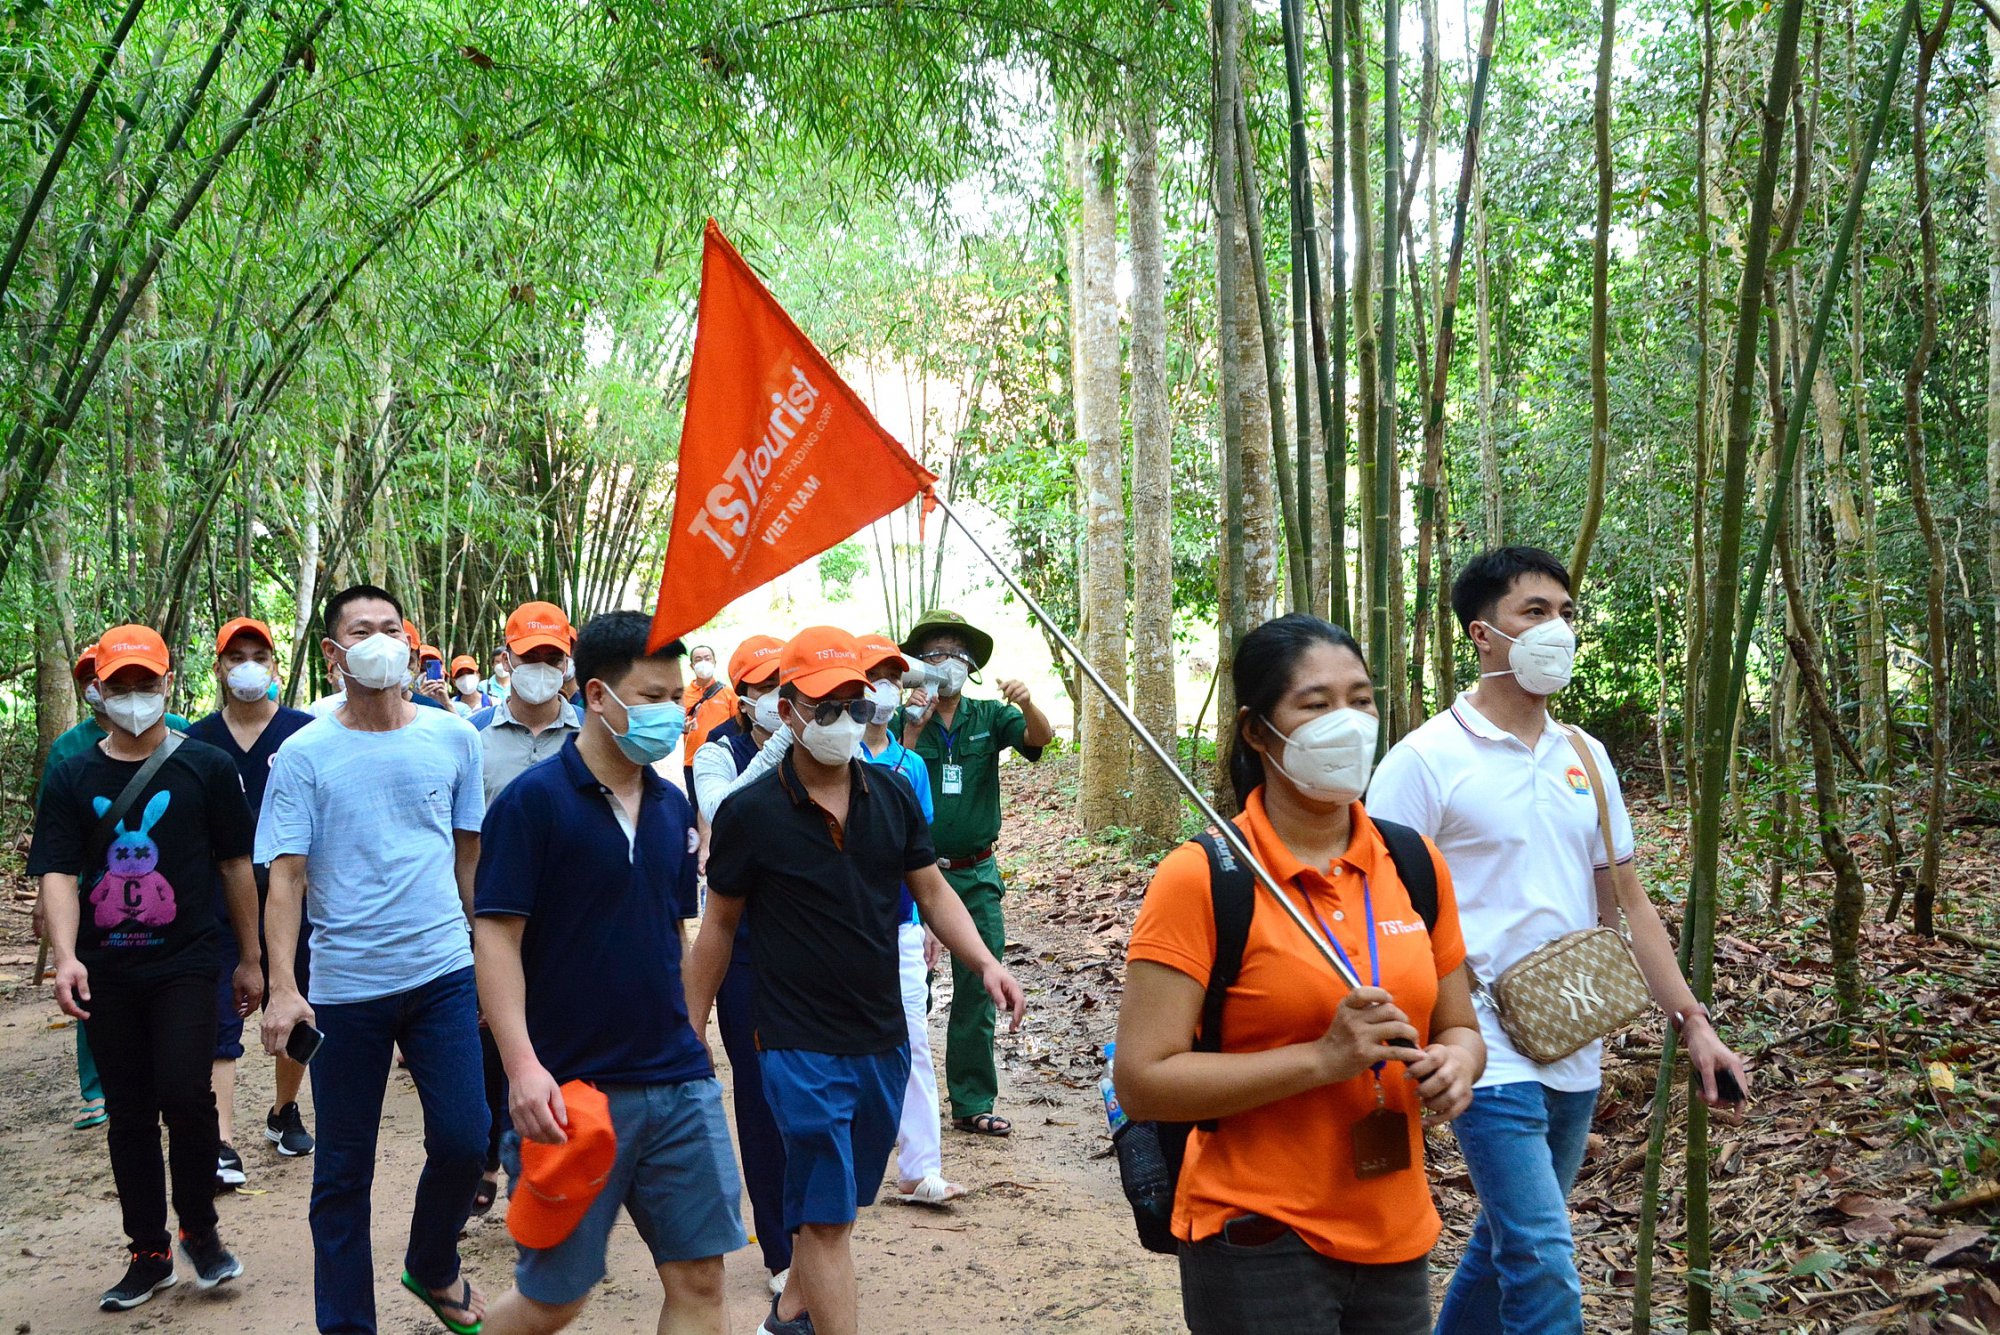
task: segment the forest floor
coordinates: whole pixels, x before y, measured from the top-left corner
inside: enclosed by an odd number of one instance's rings
[[[1754,1064],[1756,1095],[1741,1123],[1713,1128],[1719,1327],[1732,1331],[2000,1331],[2000,1041],[2000,954],[1884,926],[1873,894],[1862,948],[1869,1007],[1844,1050],[1828,1047],[1834,1015],[1820,921],[1825,879],[1809,875],[1789,882],[1784,913],[1725,909],[1718,947],[1717,1022]],[[855,1237],[866,1329],[887,1332],[1164,1332],[1180,1329],[1176,1266],[1134,1242],[1095,1088],[1101,1047],[1115,1032],[1124,944],[1147,878],[1117,847],[1084,839],[1071,818],[1074,768],[1055,761],[1004,770],[1010,815],[1001,855],[1010,886],[1008,960],[1030,991],[1030,1023],[1002,1043],[1003,1105],[1017,1128],[1006,1142],[946,1132],[946,1173],[975,1191],[942,1212],[884,1203],[864,1212]],[[311,1262],[305,1209],[312,1161],[280,1161],[255,1130],[268,1099],[269,1063],[253,1056],[238,1076],[249,1187],[222,1201],[223,1229],[247,1267],[243,1280],[205,1296],[184,1284],[134,1314],[100,1317],[91,1301],[123,1265],[102,1133],[68,1130],[76,1101],[70,1035],[46,992],[24,986],[33,959],[27,883],[16,861],[0,886],[0,1335],[120,1329],[214,1333],[311,1331]],[[1572,1200],[1590,1332],[1629,1329],[1645,1123],[1660,1039],[1654,1024],[1612,1042],[1592,1147]],[[408,1198],[421,1158],[421,1117],[406,1073],[391,1077],[375,1196],[376,1289],[382,1330],[398,1335],[439,1329],[395,1284]],[[1969,824],[1952,832],[1940,902],[1968,934],[1991,937],[2000,905],[2000,830]],[[658,1287],[633,1229],[614,1232],[608,1278],[574,1329],[591,1333],[650,1329]],[[1468,1233],[1475,1203],[1448,1131],[1430,1139],[1430,1169],[1446,1227],[1433,1261],[1439,1291]],[[1668,1163],[1653,1328],[1683,1329],[1682,1171]],[[1686,851],[1672,810],[1645,796],[1634,800],[1645,870],[1658,887],[1684,884]],[[472,1223],[464,1248],[468,1272],[492,1296],[508,1287],[512,1250],[499,1212]],[[754,1246],[727,1258],[732,1331],[749,1335],[764,1310],[763,1275]],[[1984,1206],[1951,1208],[1985,1192]]]

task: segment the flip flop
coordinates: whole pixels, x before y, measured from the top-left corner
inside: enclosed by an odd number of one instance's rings
[[[484,1216],[489,1213],[496,1201],[498,1189],[498,1183],[495,1177],[489,1175],[482,1177],[480,1185],[472,1197],[471,1215],[475,1217]]]
[[[968,1189],[958,1184],[949,1182],[936,1173],[925,1175],[914,1190],[906,1193],[899,1190],[893,1194],[893,1199],[905,1204],[941,1207],[964,1197]]]
[[[1008,1118],[989,1112],[983,1112],[972,1116],[954,1118],[952,1124],[955,1130],[993,1137],[1005,1137],[1011,1135],[1012,1125]]]
[[[426,1289],[406,1269],[401,1276],[402,1286],[417,1297],[432,1311],[434,1316],[454,1335],[479,1335],[483,1322],[475,1320],[468,1323],[457,1321],[446,1315],[446,1309],[470,1315],[471,1283],[461,1275],[461,1292],[457,1301],[437,1297]]]
[[[109,1118],[102,1099],[87,1101],[72,1124],[74,1130],[86,1130],[105,1124]]]

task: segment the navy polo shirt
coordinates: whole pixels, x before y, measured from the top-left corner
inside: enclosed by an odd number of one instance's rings
[[[475,891],[476,916],[526,918],[522,945],[528,1033],[541,1063],[559,1083],[576,1078],[611,1084],[669,1084],[711,1075],[708,1053],[689,1023],[682,982],[680,920],[695,915],[696,863],[693,813],[684,795],[646,768],[635,839],[630,842],[611,806],[615,800],[590,771],[572,737],[555,757],[526,771],[500,792],[486,812]]]

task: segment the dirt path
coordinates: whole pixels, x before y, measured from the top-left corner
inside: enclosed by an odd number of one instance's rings
[[[856,1245],[866,1329],[884,1332],[1130,1332],[1180,1329],[1175,1263],[1138,1249],[1107,1149],[1091,1054],[1112,1031],[1116,1012],[1093,995],[1111,952],[1086,924],[1067,922],[1060,868],[1054,877],[1027,874],[1010,901],[1010,960],[1029,988],[1033,1015],[1024,1033],[1003,1041],[1003,1110],[1014,1116],[1016,1132],[1003,1142],[946,1131],[945,1173],[976,1192],[948,1212],[880,1204],[862,1214]],[[248,1189],[221,1200],[222,1229],[247,1269],[242,1281],[204,1296],[185,1283],[131,1315],[99,1315],[93,1299],[122,1270],[124,1256],[102,1133],[69,1130],[77,1102],[70,1029],[49,1027],[60,1017],[47,992],[18,988],[0,1000],[0,1332],[36,1335],[83,1331],[308,1332],[312,1330],[311,1244],[305,1216],[312,1162],[281,1160],[261,1137],[260,1113],[268,1105],[271,1064],[254,1055],[239,1067],[240,1147],[250,1174]],[[406,1072],[391,1076],[377,1173],[374,1239],[380,1329],[393,1335],[441,1329],[396,1283],[410,1195],[421,1161],[421,1114]],[[574,1329],[591,1333],[650,1330],[658,1308],[658,1284],[636,1232],[624,1221],[614,1234],[607,1281]],[[468,1273],[493,1296],[511,1281],[512,1246],[497,1212],[472,1224],[464,1249]],[[750,1335],[765,1309],[764,1274],[754,1245],[727,1258],[732,1331]],[[33,952],[24,899],[0,909],[0,989],[27,977]],[[941,1064],[944,990],[940,990],[932,1037]]]

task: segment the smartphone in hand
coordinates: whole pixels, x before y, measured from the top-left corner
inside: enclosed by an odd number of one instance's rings
[[[307,1021],[301,1020],[292,1028],[285,1045],[285,1055],[302,1065],[309,1064],[323,1042],[323,1034]]]

